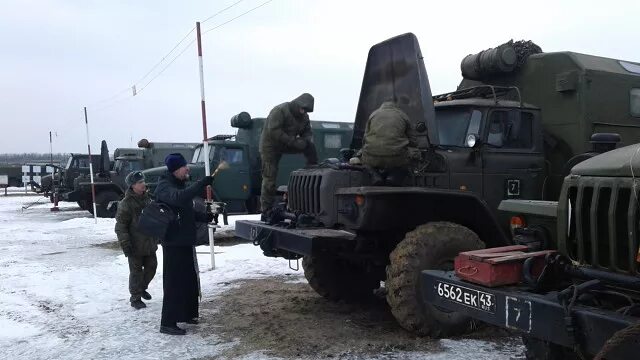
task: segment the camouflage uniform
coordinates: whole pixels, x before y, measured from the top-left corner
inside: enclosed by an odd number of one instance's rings
[[[146,192],[142,195],[137,195],[132,189],[128,189],[124,198],[118,205],[115,229],[119,243],[128,259],[130,273],[129,278],[129,289],[131,296],[131,301],[139,300],[153,278],[155,274],[157,266],[156,249],[157,251],[157,239],[142,234],[138,232],[137,225],[138,219],[143,208],[151,201],[150,196]]]
[[[262,163],[262,175],[261,206],[263,213],[272,207],[276,193],[276,180],[279,162],[283,154],[302,153],[305,157],[308,165],[316,164],[318,160],[315,146],[312,141],[312,135],[309,117],[307,113],[301,114],[299,109],[304,109],[308,112],[313,112],[314,98],[309,94],[305,93],[292,101],[278,105],[272,109],[266,121],[261,135],[260,146],[260,152]]]
[[[416,156],[418,152],[416,135],[408,116],[393,102],[389,101],[383,103],[380,107],[371,114],[366,125],[362,150],[361,149],[362,163],[366,166],[385,171],[394,170],[398,170],[406,172],[410,165],[411,159]]]

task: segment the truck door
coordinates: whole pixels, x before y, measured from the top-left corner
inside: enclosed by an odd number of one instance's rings
[[[438,133],[441,149],[437,151],[446,158],[449,174],[448,182],[426,186],[432,186],[448,188],[455,190],[471,191],[479,195],[483,194],[482,185],[482,161],[478,150],[467,146],[466,140],[469,135],[479,136],[481,132],[483,114],[482,110],[466,107],[436,108],[436,117]],[[433,174],[434,177],[442,174]]]
[[[227,211],[231,213],[246,212],[246,202],[249,198],[251,194],[250,171],[250,167],[247,148],[241,145],[224,145],[224,147],[215,147],[215,151],[219,153],[214,155],[214,161],[211,169],[212,173],[220,160],[228,161],[229,169],[220,172],[216,177],[214,184],[214,191],[219,200],[227,203]]]
[[[544,174],[545,162],[544,158],[541,125],[536,113],[519,109],[494,109],[489,112],[486,124],[483,151],[483,167],[484,199],[492,209],[496,209],[503,199],[542,199],[542,189],[544,182]]]

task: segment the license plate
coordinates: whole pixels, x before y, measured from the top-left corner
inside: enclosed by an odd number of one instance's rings
[[[437,293],[439,297],[459,304],[465,306],[494,314],[496,309],[495,299],[495,295],[485,292],[443,282],[438,282],[436,286]]]

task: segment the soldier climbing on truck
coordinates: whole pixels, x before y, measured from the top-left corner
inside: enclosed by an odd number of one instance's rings
[[[384,281],[387,301],[399,324],[408,330],[422,335],[441,336],[461,333],[472,327],[472,320],[466,315],[421,301],[424,288],[419,275],[426,269],[453,270],[454,258],[461,252],[513,244],[512,230],[520,224],[498,208],[505,199],[557,200],[565,177],[572,166],[618,145],[640,142],[640,130],[637,126],[640,80],[637,63],[568,52],[545,53],[532,42],[510,42],[465,58],[461,65],[463,79],[456,91],[432,96],[422,54],[414,34],[405,34],[374,45],[369,52],[354,124],[354,133],[349,154],[361,149],[367,118],[386,98],[406,96],[411,101],[400,105],[415,129],[421,160],[401,187],[372,186],[372,175],[365,167],[348,164],[348,158],[292,172],[285,199],[267,221],[236,221],[236,234],[259,245],[267,256],[279,256],[294,262],[301,259],[306,278],[317,293],[330,300],[360,301],[369,298]]]
[[[304,93],[292,101],[283,103],[273,108],[266,120],[262,132],[260,142],[260,152],[262,164],[261,209],[263,215],[267,216],[273,205],[276,194],[276,181],[280,159],[284,153],[303,153],[306,159],[307,165],[315,165],[318,161],[317,151],[312,139],[312,132],[308,113],[313,112],[314,104],[314,98],[309,93]]]

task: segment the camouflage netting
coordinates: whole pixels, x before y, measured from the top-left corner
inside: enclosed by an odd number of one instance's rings
[[[528,57],[533,54],[541,53],[542,49],[537,45],[531,41],[515,41],[512,40],[497,47],[484,50],[476,54],[467,55],[461,62],[461,71],[464,78],[472,80],[482,80],[493,76],[512,72],[523,66],[526,62]]]

